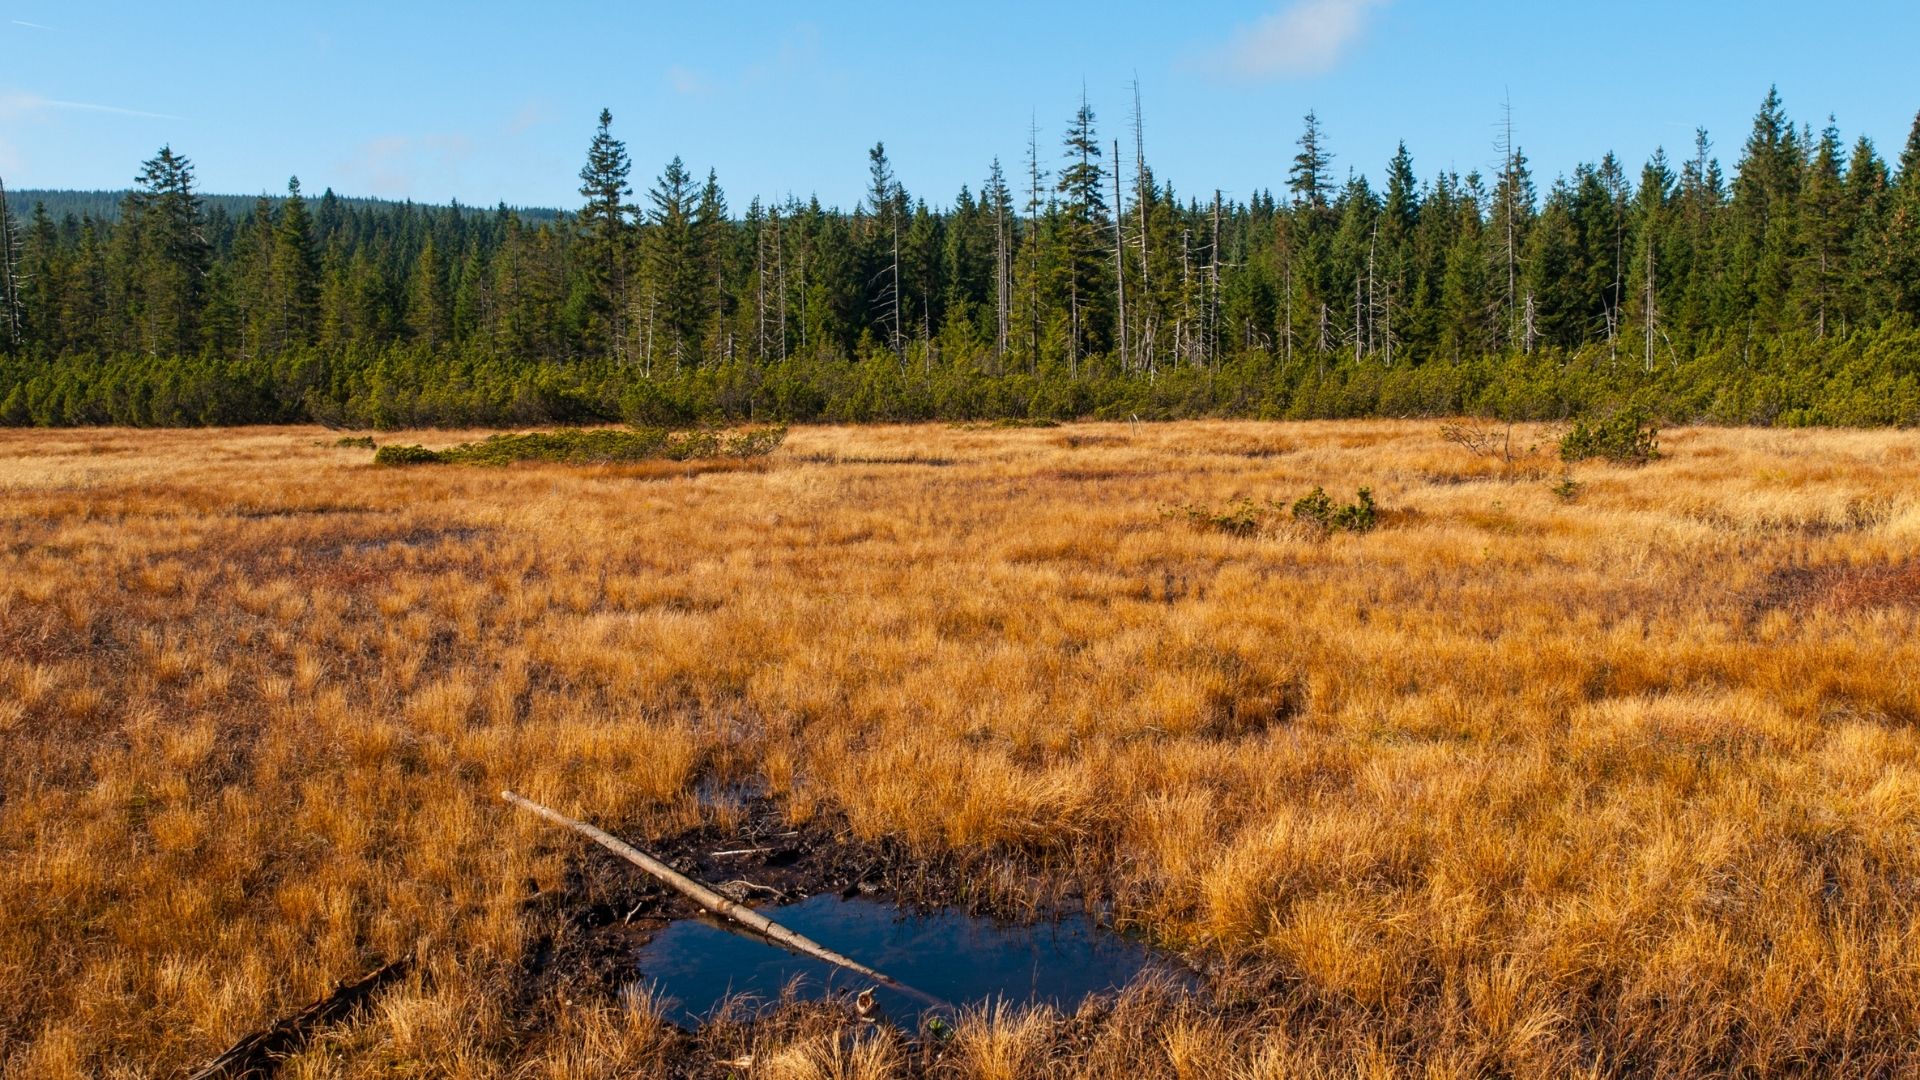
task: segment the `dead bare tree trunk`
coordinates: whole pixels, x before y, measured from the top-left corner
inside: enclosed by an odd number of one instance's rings
[[[1373,341],[1377,317],[1377,305],[1375,297],[1375,260],[1377,248],[1378,225],[1376,220],[1370,239],[1366,267],[1366,320],[1367,354],[1371,355],[1373,351]]]
[[[757,223],[755,241],[755,311],[756,333],[756,360],[764,366],[768,350],[768,313],[766,299],[766,255],[767,233],[765,221]]]
[[[1510,95],[1504,102],[1502,146],[1504,179],[1503,188],[1505,199],[1504,213],[1505,251],[1507,269],[1508,347],[1510,348],[1514,327],[1517,284],[1517,264],[1515,214],[1515,195],[1516,181],[1514,161],[1513,128]]]
[[[1210,367],[1218,365],[1218,329],[1220,298],[1220,252],[1222,195],[1217,188],[1214,195],[1212,218],[1212,241],[1210,255],[1209,284],[1210,293],[1208,309],[1207,344],[1208,363]]]
[[[0,180],[0,327],[4,327],[6,340],[11,347],[18,348],[24,344],[23,333],[24,302],[21,295],[18,244],[18,224],[7,199],[4,182]]]
[[[1293,331],[1294,305],[1292,265],[1293,261],[1291,245],[1286,250],[1284,261],[1284,286],[1285,306],[1283,312],[1283,340],[1285,368],[1290,370],[1291,361],[1293,356]]]
[[[778,326],[779,358],[782,363],[787,361],[788,321],[788,294],[784,263],[784,222],[777,209],[771,214],[774,228],[776,285],[778,304]]]
[[[1142,322],[1140,348],[1144,365],[1150,373],[1155,366],[1153,316],[1155,307],[1151,287],[1148,232],[1148,205],[1153,196],[1144,160],[1143,116],[1137,75],[1134,82],[1134,132],[1136,147],[1136,207],[1138,219],[1141,295],[1146,306]]]
[[[1040,334],[1039,281],[1039,245],[1040,177],[1037,149],[1037,119],[1030,119],[1029,160],[1030,185],[1028,207],[1028,237],[1029,259],[1028,287],[1029,297],[1029,355],[1030,373],[1037,373]]]
[[[1357,365],[1362,361],[1364,338],[1362,329],[1363,307],[1363,277],[1356,273],[1355,286],[1354,317],[1353,338],[1354,360]]]
[[[1656,301],[1657,297],[1656,282],[1657,261],[1654,238],[1649,236],[1646,243],[1646,279],[1644,309],[1644,371],[1653,371],[1657,318]]]
[[[996,157],[993,170],[992,196],[995,204],[995,274],[996,308],[995,371],[998,375],[1003,370],[1009,344],[1011,288],[1010,279],[1010,264],[1011,260],[1009,226],[1006,213],[1010,197],[1007,191],[1002,171]]]
[[[897,210],[893,213],[891,277],[892,345],[899,363],[904,367],[905,362],[903,340],[900,287],[899,280],[900,255],[899,232],[899,214]]]
[[[1191,254],[1190,227],[1182,230],[1181,283],[1182,314],[1175,327],[1175,359],[1185,358],[1189,363],[1193,362],[1187,346],[1191,331],[1192,309]]]
[[[1125,251],[1122,224],[1124,218],[1122,188],[1120,178],[1120,145],[1117,138],[1114,142],[1114,161],[1113,176],[1115,192],[1114,217],[1116,285],[1120,357],[1122,370],[1131,368],[1131,352],[1129,345],[1125,279]]]

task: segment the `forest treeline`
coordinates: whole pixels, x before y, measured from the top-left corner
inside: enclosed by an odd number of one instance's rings
[[[1125,141],[1102,135],[1083,101],[1056,144],[1033,133],[1022,159],[938,206],[908,193],[880,144],[869,153],[867,195],[850,211],[795,198],[732,209],[717,178],[672,159],[637,198],[629,153],[603,110],[580,173],[581,206],[561,216],[305,196],[298,182],[237,212],[196,192],[191,162],[169,146],[145,163],[115,214],[54,213],[0,199],[0,423],[173,425],[308,421],[374,427],[571,422],[1242,415],[1281,417],[1473,414],[1546,419],[1631,405],[1679,420],[1774,424],[1916,424],[1920,416],[1920,118],[1894,164],[1865,139],[1794,123],[1770,91],[1729,174],[1703,131],[1677,161],[1658,151],[1634,173],[1611,152],[1540,188],[1508,126],[1490,173],[1420,175],[1403,144],[1379,181],[1338,165],[1317,117],[1307,115],[1284,186],[1239,199],[1176,191],[1151,171],[1137,96]]]

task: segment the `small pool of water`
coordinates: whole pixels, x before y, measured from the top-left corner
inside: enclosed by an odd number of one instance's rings
[[[1070,1011],[1091,994],[1118,991],[1143,972],[1161,972],[1190,985],[1193,976],[1144,944],[1096,927],[1083,915],[1025,925],[1003,923],[950,910],[920,914],[874,900],[828,894],[763,912],[788,928],[946,1003],[963,1007],[999,999],[1017,1004],[1046,1003]],[[657,987],[678,1023],[696,1025],[727,997],[744,993],[772,1001],[797,976],[807,997],[866,989],[872,981],[811,957],[793,954],[752,934],[704,920],[687,919],[666,926],[638,951],[640,979]],[[930,1006],[921,999],[881,986],[876,995],[886,1018],[914,1028]]]

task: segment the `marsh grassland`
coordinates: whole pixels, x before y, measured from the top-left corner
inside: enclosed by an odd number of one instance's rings
[[[1567,485],[1549,450],[1511,465],[1446,442],[1427,422],[798,428],[772,457],[753,461],[382,469],[320,428],[0,433],[0,1072],[15,1078],[176,1076],[387,958],[417,956],[409,972],[285,1063],[283,1076],[1153,1077],[1914,1075],[1920,1059],[1920,433],[1684,429],[1662,433],[1662,458],[1642,468],[1579,464]],[[553,968],[575,926],[567,902],[626,875],[609,860],[498,802],[507,786],[643,844],[733,825],[751,791],[787,821],[936,867],[998,909],[1084,903],[1210,973],[1198,998],[1147,987],[1071,1015],[989,1009],[936,1053],[815,1003],[682,1033],[643,991]],[[1318,484],[1339,502],[1368,486],[1380,510],[1373,531],[1323,533],[1283,509]],[[407,433],[393,441],[444,446],[485,433]]]

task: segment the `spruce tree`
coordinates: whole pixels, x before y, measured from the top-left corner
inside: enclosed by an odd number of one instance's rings
[[[1328,208],[1333,187],[1330,172],[1332,157],[1326,146],[1325,136],[1315,111],[1310,110],[1304,117],[1302,134],[1297,141],[1299,148],[1289,171],[1289,188],[1295,206],[1322,212]]]
[[[1572,186],[1563,179],[1554,184],[1529,232],[1521,272],[1522,303],[1518,343],[1528,353],[1542,346],[1570,347],[1580,343],[1586,329],[1585,308],[1589,295],[1583,285],[1582,242],[1573,211],[1575,196]]]
[[[1377,233],[1375,286],[1371,302],[1384,363],[1393,364],[1395,349],[1416,324],[1410,303],[1414,294],[1415,274],[1413,243],[1420,223],[1421,207],[1419,185],[1408,148],[1402,141],[1387,168],[1387,181]]]
[[[49,349],[69,348],[77,351],[96,352],[113,347],[117,343],[108,323],[113,316],[109,304],[112,293],[109,245],[102,237],[100,225],[88,216],[80,221],[72,257],[68,260],[55,260],[46,279],[49,296],[41,309],[58,314],[49,322],[59,321],[58,345],[48,341]],[[39,282],[38,276],[30,278],[30,285]]]
[[[883,143],[877,143],[869,152],[869,188],[867,194],[866,264],[870,272],[866,277],[872,287],[872,322],[884,335],[890,349],[904,362],[904,322],[906,318],[902,289],[901,247],[907,201],[905,190],[895,178]]]
[[[1531,349],[1532,338],[1528,331],[1528,310],[1533,305],[1522,281],[1523,264],[1536,214],[1537,195],[1525,153],[1518,145],[1509,145],[1493,194],[1490,227],[1505,316],[1501,323],[1503,348]]]
[[[1440,298],[1442,350],[1457,362],[1482,355],[1492,349],[1497,338],[1499,302],[1495,294],[1504,292],[1504,281],[1497,291],[1493,286],[1492,270],[1494,263],[1489,250],[1489,239],[1479,207],[1485,195],[1477,175],[1468,177],[1469,194],[1455,211],[1459,219],[1446,255]]]
[[[995,320],[993,334],[996,368],[1006,360],[1011,340],[1012,277],[1017,225],[1012,194],[1001,167],[999,159],[995,157],[982,196],[985,212],[991,216],[994,236],[993,286]]]
[[[1771,88],[1755,118],[1733,185],[1731,246],[1725,253],[1729,263],[1728,273],[1737,290],[1731,310],[1722,313],[1737,323],[1750,319],[1765,330],[1781,326],[1798,253],[1800,233],[1796,213],[1805,160],[1799,137],[1786,115],[1777,88]]]
[[[84,303],[76,284],[66,280],[69,257],[63,247],[57,228],[43,203],[35,203],[22,245],[19,284],[23,323],[23,337],[41,354],[56,355],[68,346],[68,330],[73,324],[67,317],[70,308]],[[73,263],[98,249],[89,228],[82,236],[85,245],[71,256]],[[96,311],[92,325],[96,330],[104,313]]]
[[[1673,292],[1669,280],[1674,271],[1668,254],[1670,247],[1668,218],[1675,180],[1662,148],[1644,165],[1631,213],[1633,248],[1627,272],[1624,321],[1637,327],[1643,370],[1652,371],[1663,334],[1663,320],[1667,317],[1664,296]]]
[[[415,342],[430,351],[437,351],[450,343],[450,309],[445,266],[438,253],[434,239],[429,233],[414,263],[407,290],[407,326]]]
[[[256,198],[252,209],[241,222],[231,249],[225,285],[231,304],[232,331],[241,354],[248,357],[263,357],[273,349],[274,325],[278,309],[273,262],[275,251],[273,206],[268,196],[263,193]]]
[[[157,155],[143,164],[120,231],[130,232],[132,286],[137,314],[133,320],[139,348],[152,355],[184,356],[198,351],[198,324],[212,252],[203,231],[202,204],[193,187],[192,162],[163,145]]]
[[[1920,115],[1916,115],[1908,140],[1900,158],[1886,238],[1888,282],[1893,308],[1920,322]]]
[[[1842,280],[1845,317],[1853,321],[1879,321],[1891,310],[1884,246],[1887,226],[1890,180],[1886,164],[1869,138],[1862,136],[1856,140],[1844,177],[1844,213],[1850,226]]]
[[[701,310],[704,317],[703,337],[706,357],[727,362],[734,359],[734,345],[728,323],[735,304],[729,274],[736,258],[733,249],[734,234],[724,193],[717,179],[717,173],[710,168],[695,205],[693,224],[697,253]]]
[[[273,234],[272,272],[277,309],[274,320],[273,347],[282,352],[306,347],[314,342],[317,329],[320,293],[320,267],[315,245],[313,220],[296,176],[289,179],[287,199],[280,205]]]
[[[946,224],[921,200],[916,202],[902,239],[903,273],[908,284],[906,295],[906,321],[921,342],[931,342],[944,320],[944,260]],[[930,363],[932,351],[929,347],[924,353]]]
[[[695,226],[696,198],[692,179],[680,157],[671,160],[648,195],[651,208],[644,240],[647,268],[649,329],[641,331],[649,364],[657,354],[677,366],[696,363],[705,313],[703,305],[703,272]]]
[[[1676,285],[1669,323],[1679,337],[1691,338],[1713,324],[1730,293],[1723,260],[1719,256],[1726,193],[1720,166],[1712,154],[1712,142],[1706,129],[1696,129],[1693,156],[1682,166],[1675,206],[1674,247],[1667,278]]]
[[[1057,291],[1069,310],[1068,342],[1070,366],[1077,366],[1080,357],[1103,348],[1111,315],[1106,301],[1105,240],[1107,207],[1103,190],[1102,152],[1096,133],[1094,112],[1084,97],[1063,139],[1066,164],[1061,171],[1055,189],[1061,199],[1061,224],[1057,236],[1059,251]]]
[[[586,334],[589,351],[625,358],[628,339],[628,264],[634,208],[627,200],[633,194],[629,181],[631,165],[625,144],[611,135],[611,110],[601,109],[598,127],[589,145],[586,164],[581,168],[579,194],[586,200],[577,218],[581,239],[579,262],[586,282],[587,300]]]
[[[1824,337],[1835,319],[1837,305],[1841,300],[1851,232],[1841,160],[1843,149],[1838,130],[1831,117],[1805,175],[1797,216],[1798,233],[1793,281],[1793,302],[1800,320],[1819,337]]]

